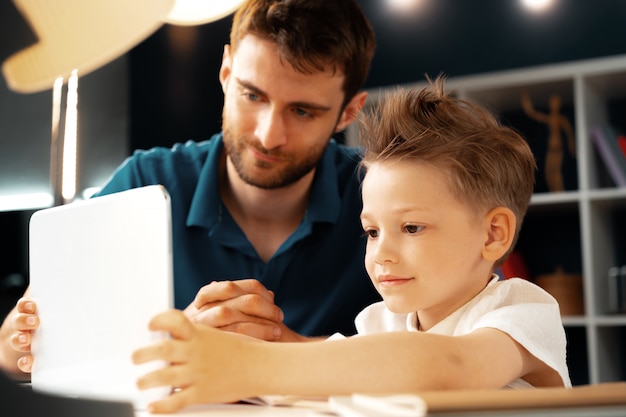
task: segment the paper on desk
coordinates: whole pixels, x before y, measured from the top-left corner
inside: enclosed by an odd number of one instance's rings
[[[418,396],[414,394],[382,395],[353,394],[351,397],[343,396],[333,396],[328,399],[330,408],[337,416],[344,417],[422,417],[427,416],[427,408],[425,402]]]
[[[266,396],[252,397],[243,399],[242,402],[258,405],[273,406],[281,406],[302,407],[312,409],[318,409],[324,411],[329,410],[327,397],[317,397],[295,396],[267,395]]]

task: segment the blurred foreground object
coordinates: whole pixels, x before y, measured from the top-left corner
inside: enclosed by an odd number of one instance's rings
[[[19,93],[33,93],[51,89],[57,78],[68,79],[73,70],[84,76],[122,55],[142,41],[163,25],[166,18],[173,6],[175,0],[109,0],[105,1],[63,0],[11,0],[27,22],[38,39],[36,43],[18,51],[7,58],[2,65],[2,72],[10,89]]]

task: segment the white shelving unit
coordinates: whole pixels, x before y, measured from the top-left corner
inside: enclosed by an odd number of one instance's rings
[[[619,263],[626,263],[626,188],[614,188],[589,135],[590,127],[617,123],[609,116],[616,103],[621,103],[621,125],[626,126],[626,55],[451,78],[446,81],[447,89],[455,91],[458,96],[478,102],[500,115],[504,121],[519,129],[531,144],[547,139],[518,127],[515,121],[524,118],[520,95],[523,90],[528,92],[536,109],[546,112],[549,97],[555,94],[561,96],[564,112],[574,129],[576,138],[576,156],[571,158],[573,185],[561,193],[538,189],[533,197],[522,231],[528,249],[535,247],[546,257],[559,251],[563,245],[557,242],[549,250],[541,249],[545,242],[555,237],[551,227],[566,222],[556,229],[576,232],[574,251],[569,255],[574,265],[578,263],[583,280],[584,315],[564,316],[563,320],[568,336],[568,355],[574,384],[593,383],[626,380],[626,315],[609,312],[608,268]],[[370,91],[369,103],[379,100],[385,91],[393,86]],[[358,135],[354,126],[347,134],[348,142],[354,144]],[[525,126],[540,125],[526,116]],[[425,80],[410,85],[424,86]],[[539,166],[538,178],[544,174]],[[533,271],[529,267],[532,280]]]

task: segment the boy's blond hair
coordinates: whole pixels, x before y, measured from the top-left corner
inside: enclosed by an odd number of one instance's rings
[[[361,115],[359,126],[360,139],[364,146],[363,166],[385,161],[404,159],[428,164],[445,172],[451,192],[477,216],[481,216],[496,207],[505,207],[511,209],[517,219],[515,237],[508,252],[495,265],[502,263],[515,244],[533,191],[536,163],[528,143],[512,128],[501,125],[491,113],[478,104],[457,98],[444,90],[444,77],[439,76],[424,89],[398,89],[386,95],[377,106],[366,111]],[[406,183],[407,187],[419,187],[420,183]]]

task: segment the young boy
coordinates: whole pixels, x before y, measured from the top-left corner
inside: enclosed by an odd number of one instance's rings
[[[354,393],[392,393],[439,389],[571,386],[565,358],[566,341],[556,300],[537,286],[522,279],[499,280],[493,269],[502,263],[514,245],[533,190],[535,162],[527,143],[513,130],[501,125],[481,106],[446,95],[442,77],[423,90],[396,91],[362,121],[360,134],[365,144],[362,224],[367,237],[366,270],[384,301],[365,308],[356,319],[359,335],[351,338],[308,343],[269,343],[192,324],[180,311],[170,311],[157,316],[151,323],[151,329],[168,331],[173,338],[135,351],[133,358],[137,364],[161,358],[171,365],[141,377],[137,385],[143,389],[164,385],[179,388],[166,399],[151,404],[152,412],[171,412],[194,403],[232,401],[251,396],[275,394],[324,396]]]

